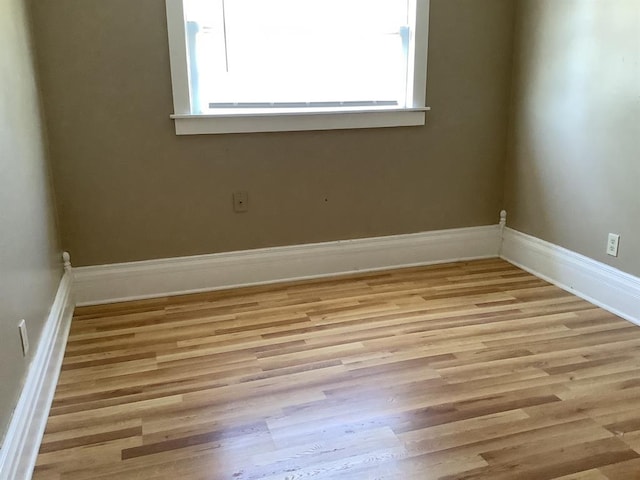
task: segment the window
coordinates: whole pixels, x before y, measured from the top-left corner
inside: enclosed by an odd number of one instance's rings
[[[176,128],[177,134],[188,134],[331,129],[423,125],[425,121],[426,72],[429,0],[166,0],[173,88]]]

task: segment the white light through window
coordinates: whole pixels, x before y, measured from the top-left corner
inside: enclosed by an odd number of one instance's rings
[[[411,34],[411,3],[407,0],[184,0],[191,93],[192,113],[213,113],[221,109],[236,108],[252,110],[266,108],[321,108],[406,107],[408,100],[409,57]]]
[[[425,112],[429,0],[166,0],[168,32],[176,130],[177,134],[197,134],[391,127],[425,125]]]

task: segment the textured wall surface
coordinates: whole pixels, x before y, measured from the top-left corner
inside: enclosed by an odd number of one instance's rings
[[[36,86],[24,0],[0,0],[0,316],[0,439],[3,437],[20,393],[24,379],[57,288],[62,270],[59,255],[54,212],[43,137],[38,93]],[[17,325],[21,318],[27,321],[31,350],[27,358],[23,358]]]
[[[506,180],[506,206],[509,213],[509,224],[516,229],[578,252],[638,276],[640,272],[640,1],[634,0],[521,0],[517,14],[512,133]],[[607,257],[605,250],[608,232],[621,233],[620,258]]]
[[[164,0],[33,0],[34,20],[54,169],[63,247],[71,252],[74,265],[90,265],[333,240],[495,224],[502,204],[511,69],[514,4],[511,0],[433,0],[430,40],[428,103],[432,108],[425,127],[362,130],[177,137],[171,120],[172,102]],[[233,214],[231,196],[236,189],[249,191],[249,213]]]

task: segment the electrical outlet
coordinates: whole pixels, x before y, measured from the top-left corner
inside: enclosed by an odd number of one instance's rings
[[[27,356],[29,349],[29,343],[27,333],[26,321],[23,319],[19,322],[18,326],[21,342],[22,344],[23,356]]]
[[[620,235],[616,234],[610,233],[608,239],[606,253],[611,256],[618,257],[619,245]]]
[[[239,213],[248,212],[248,192],[243,191],[233,193],[233,204],[234,212]]]

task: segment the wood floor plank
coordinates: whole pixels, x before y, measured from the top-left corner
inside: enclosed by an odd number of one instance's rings
[[[640,480],[640,329],[499,259],[489,259],[285,284],[261,286],[76,309],[58,385],[33,478],[37,480],[300,480],[304,479],[535,480]]]

